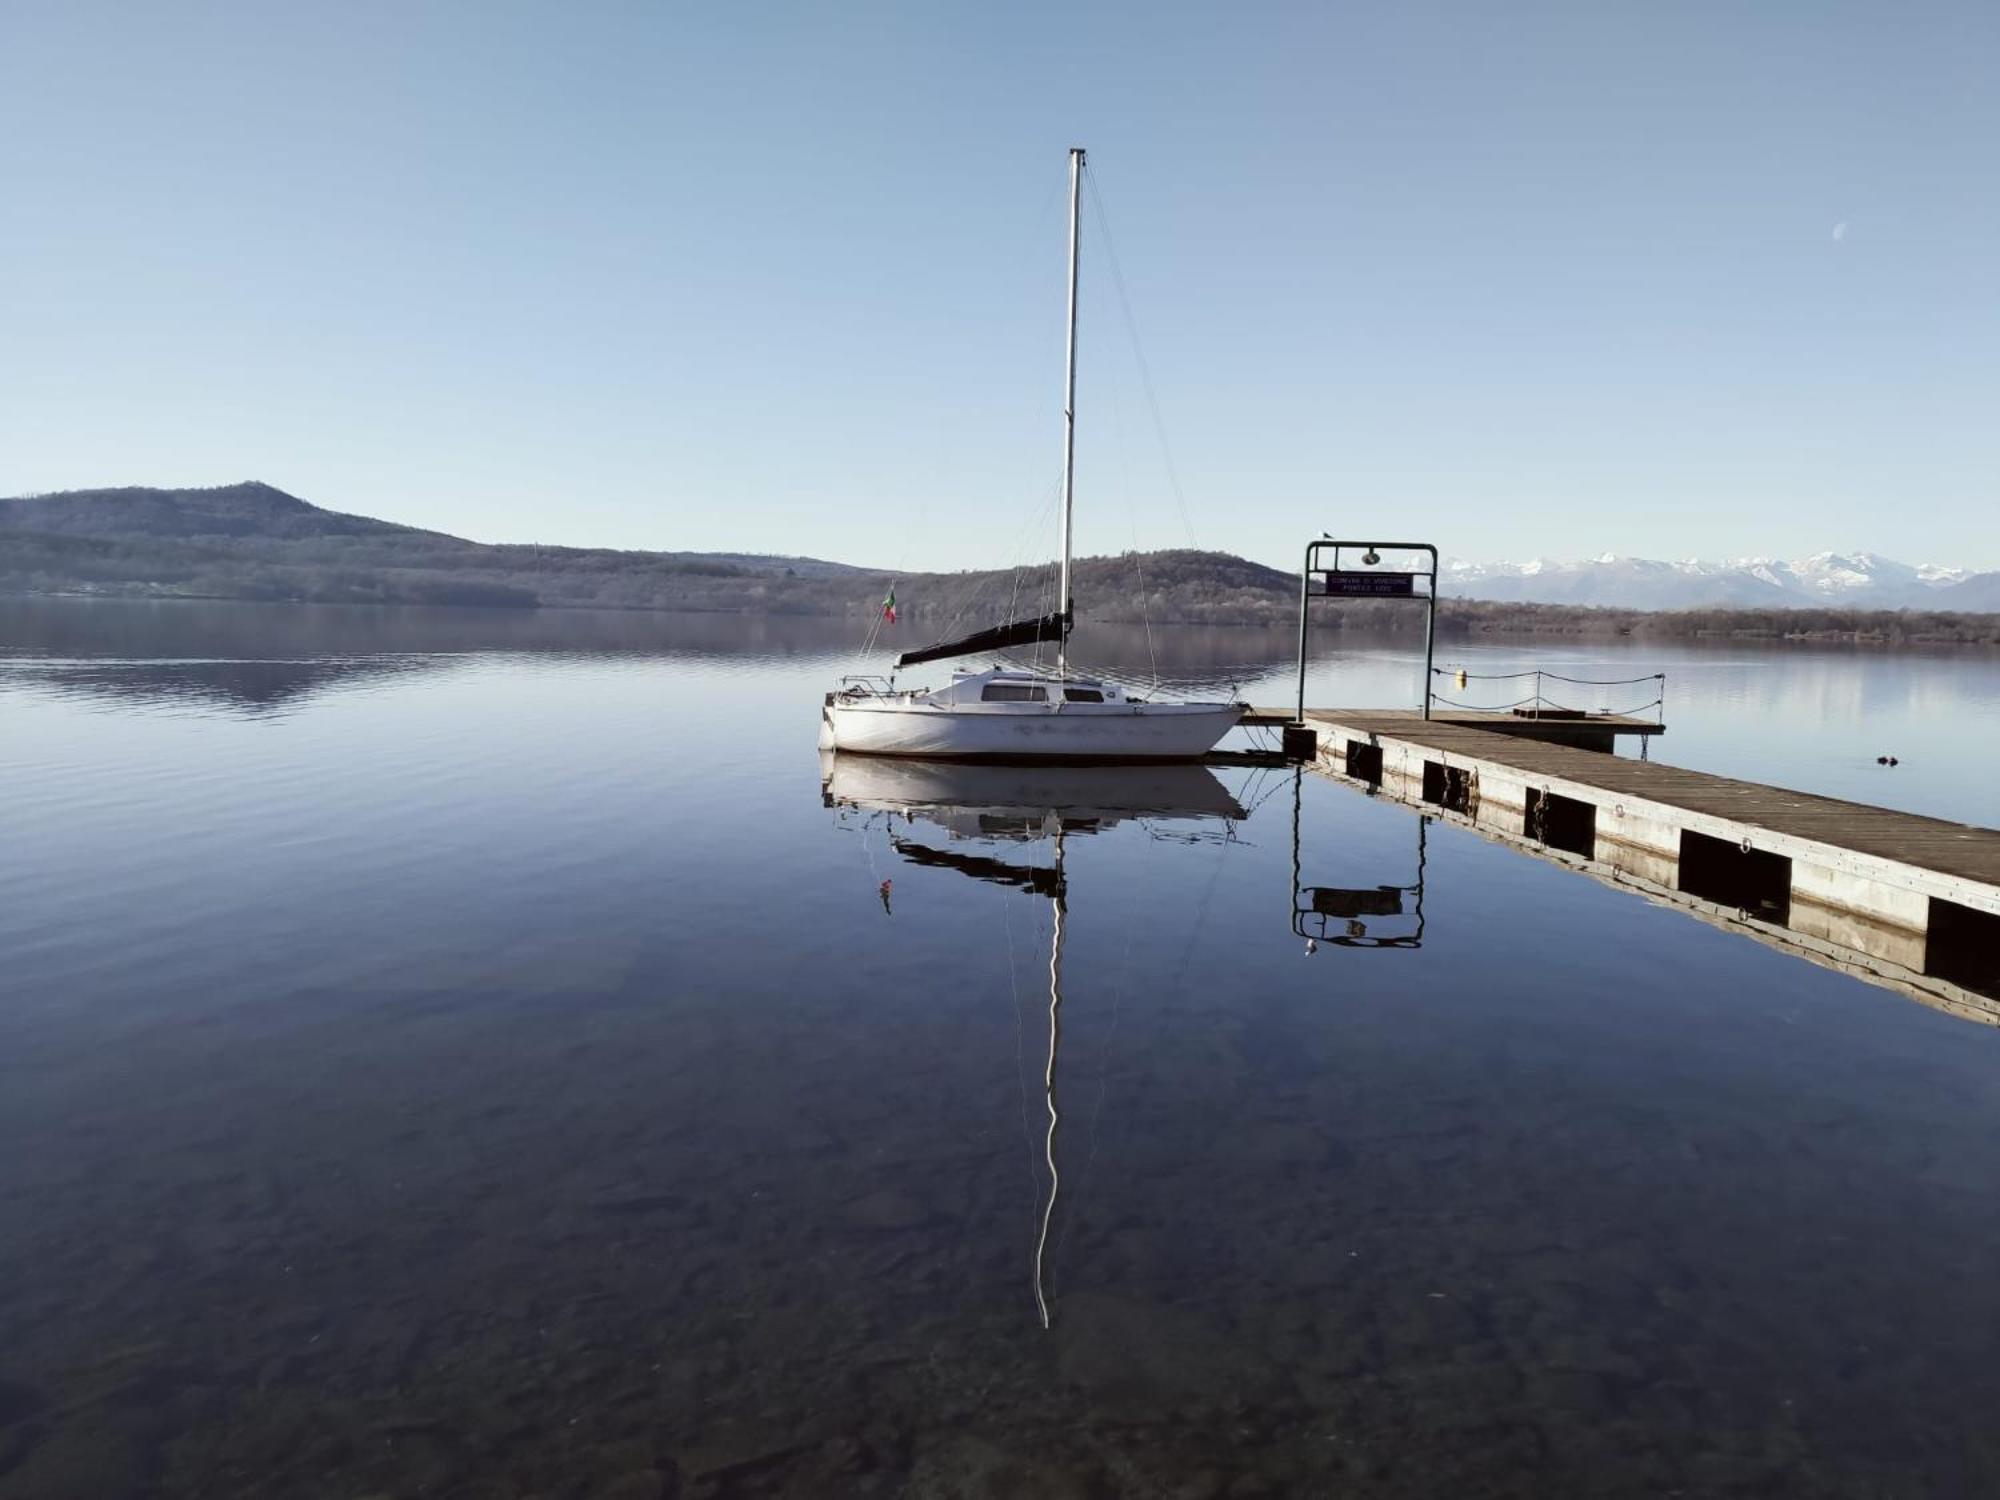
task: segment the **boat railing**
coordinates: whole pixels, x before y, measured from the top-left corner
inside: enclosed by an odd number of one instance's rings
[[[871,674],[853,674],[839,677],[842,696],[888,697],[894,693],[894,681],[893,677]]]

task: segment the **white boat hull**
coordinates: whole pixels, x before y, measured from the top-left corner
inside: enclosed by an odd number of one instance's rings
[[[824,708],[822,743],[843,753],[967,760],[1060,761],[1194,760],[1209,751],[1241,718],[1241,704],[1068,703],[1054,704],[938,704],[922,701],[864,699],[857,702],[834,702]]]

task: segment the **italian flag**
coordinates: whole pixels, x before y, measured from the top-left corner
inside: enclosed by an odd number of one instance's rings
[[[883,612],[883,619],[889,624],[893,625],[897,620],[897,613],[895,593],[892,588],[887,594],[882,604]]]

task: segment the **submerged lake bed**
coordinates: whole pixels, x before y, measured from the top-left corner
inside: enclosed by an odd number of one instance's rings
[[[1314,775],[1238,766],[1139,791],[950,775],[925,786],[834,775],[812,749],[819,693],[859,663],[839,621],[57,602],[0,605],[0,766],[12,794],[0,862],[0,1249],[0,1496],[887,1495],[1972,1494],[2000,1488],[1992,1351],[2000,1326],[2000,1035]],[[1440,664],[1668,678],[1663,760],[1967,821],[2000,823],[1985,755],[2000,720],[2000,665],[1990,656],[1629,647],[1441,641]],[[1286,703],[1292,664],[1281,633],[1202,631],[1152,643],[1167,682]],[[1420,691],[1411,643],[1320,636],[1310,703],[1409,705]],[[1406,892],[1357,921],[1403,946],[1306,948],[1293,924],[1300,883]],[[1147,645],[1108,630],[1079,648],[1145,679]]]

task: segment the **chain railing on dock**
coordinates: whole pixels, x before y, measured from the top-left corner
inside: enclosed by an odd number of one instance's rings
[[[1461,669],[1432,667],[1431,702],[1473,712],[1575,715],[1589,713],[1635,718],[1651,715],[1651,722],[1664,724],[1665,673],[1661,672],[1628,679],[1601,679],[1577,677],[1540,669],[1494,674],[1470,673]],[[1646,701],[1620,707],[1601,706],[1587,709],[1558,701],[1548,693],[1547,683],[1596,688],[1636,688],[1650,686],[1654,695]],[[1503,703],[1473,703],[1450,697],[1436,688],[1436,678],[1447,678],[1456,690],[1464,693],[1473,682],[1532,684],[1532,690],[1527,696]]]

